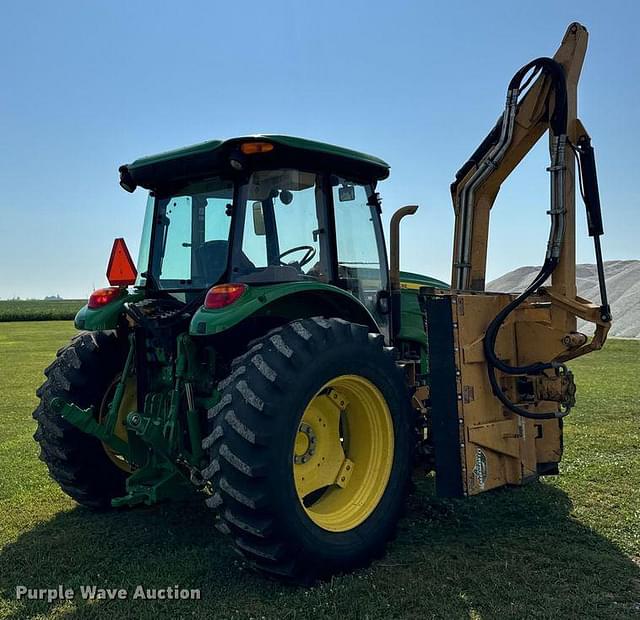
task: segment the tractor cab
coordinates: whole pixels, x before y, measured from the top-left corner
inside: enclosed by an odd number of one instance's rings
[[[138,264],[140,274],[136,283],[140,287],[162,290],[188,302],[218,283],[240,283],[251,286],[284,283],[316,281],[336,286],[357,297],[383,328],[387,325],[388,270],[376,183],[388,176],[389,166],[382,160],[346,149],[312,141],[278,136],[259,136],[211,142],[139,160],[120,168],[121,184],[129,192],[140,186],[150,190]]]

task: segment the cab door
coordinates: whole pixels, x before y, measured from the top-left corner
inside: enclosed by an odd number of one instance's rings
[[[333,177],[332,186],[332,199],[336,238],[337,268],[337,285],[350,292],[364,304],[374,317],[388,339],[388,313],[385,306],[388,302],[388,273],[385,248],[378,203],[373,197],[373,190],[371,186],[351,182],[345,179]]]

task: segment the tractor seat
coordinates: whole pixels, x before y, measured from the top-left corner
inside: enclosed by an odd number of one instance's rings
[[[194,250],[199,273],[201,278],[209,285],[218,281],[226,269],[229,244],[227,240],[214,240],[205,242]],[[238,266],[243,273],[249,273],[255,271],[255,266],[245,254],[241,252],[238,258]]]

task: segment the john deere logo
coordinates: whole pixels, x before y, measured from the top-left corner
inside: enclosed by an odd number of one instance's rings
[[[486,456],[483,450],[479,448],[476,449],[475,464],[473,473],[477,481],[480,488],[484,489],[487,477],[487,461]]]

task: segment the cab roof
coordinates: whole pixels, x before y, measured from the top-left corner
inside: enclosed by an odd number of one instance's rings
[[[265,134],[239,137],[222,140],[213,140],[141,158],[120,167],[121,185],[130,192],[139,186],[152,190],[167,189],[216,174],[233,173],[229,158],[241,157],[247,169],[280,167],[307,168],[314,170],[324,170],[345,176],[350,180],[360,180],[364,182],[372,182],[386,178],[389,174],[389,164],[375,156],[334,145],[307,139],[289,136]],[[268,152],[242,156],[239,146],[247,142],[266,142],[273,145],[273,149]]]

